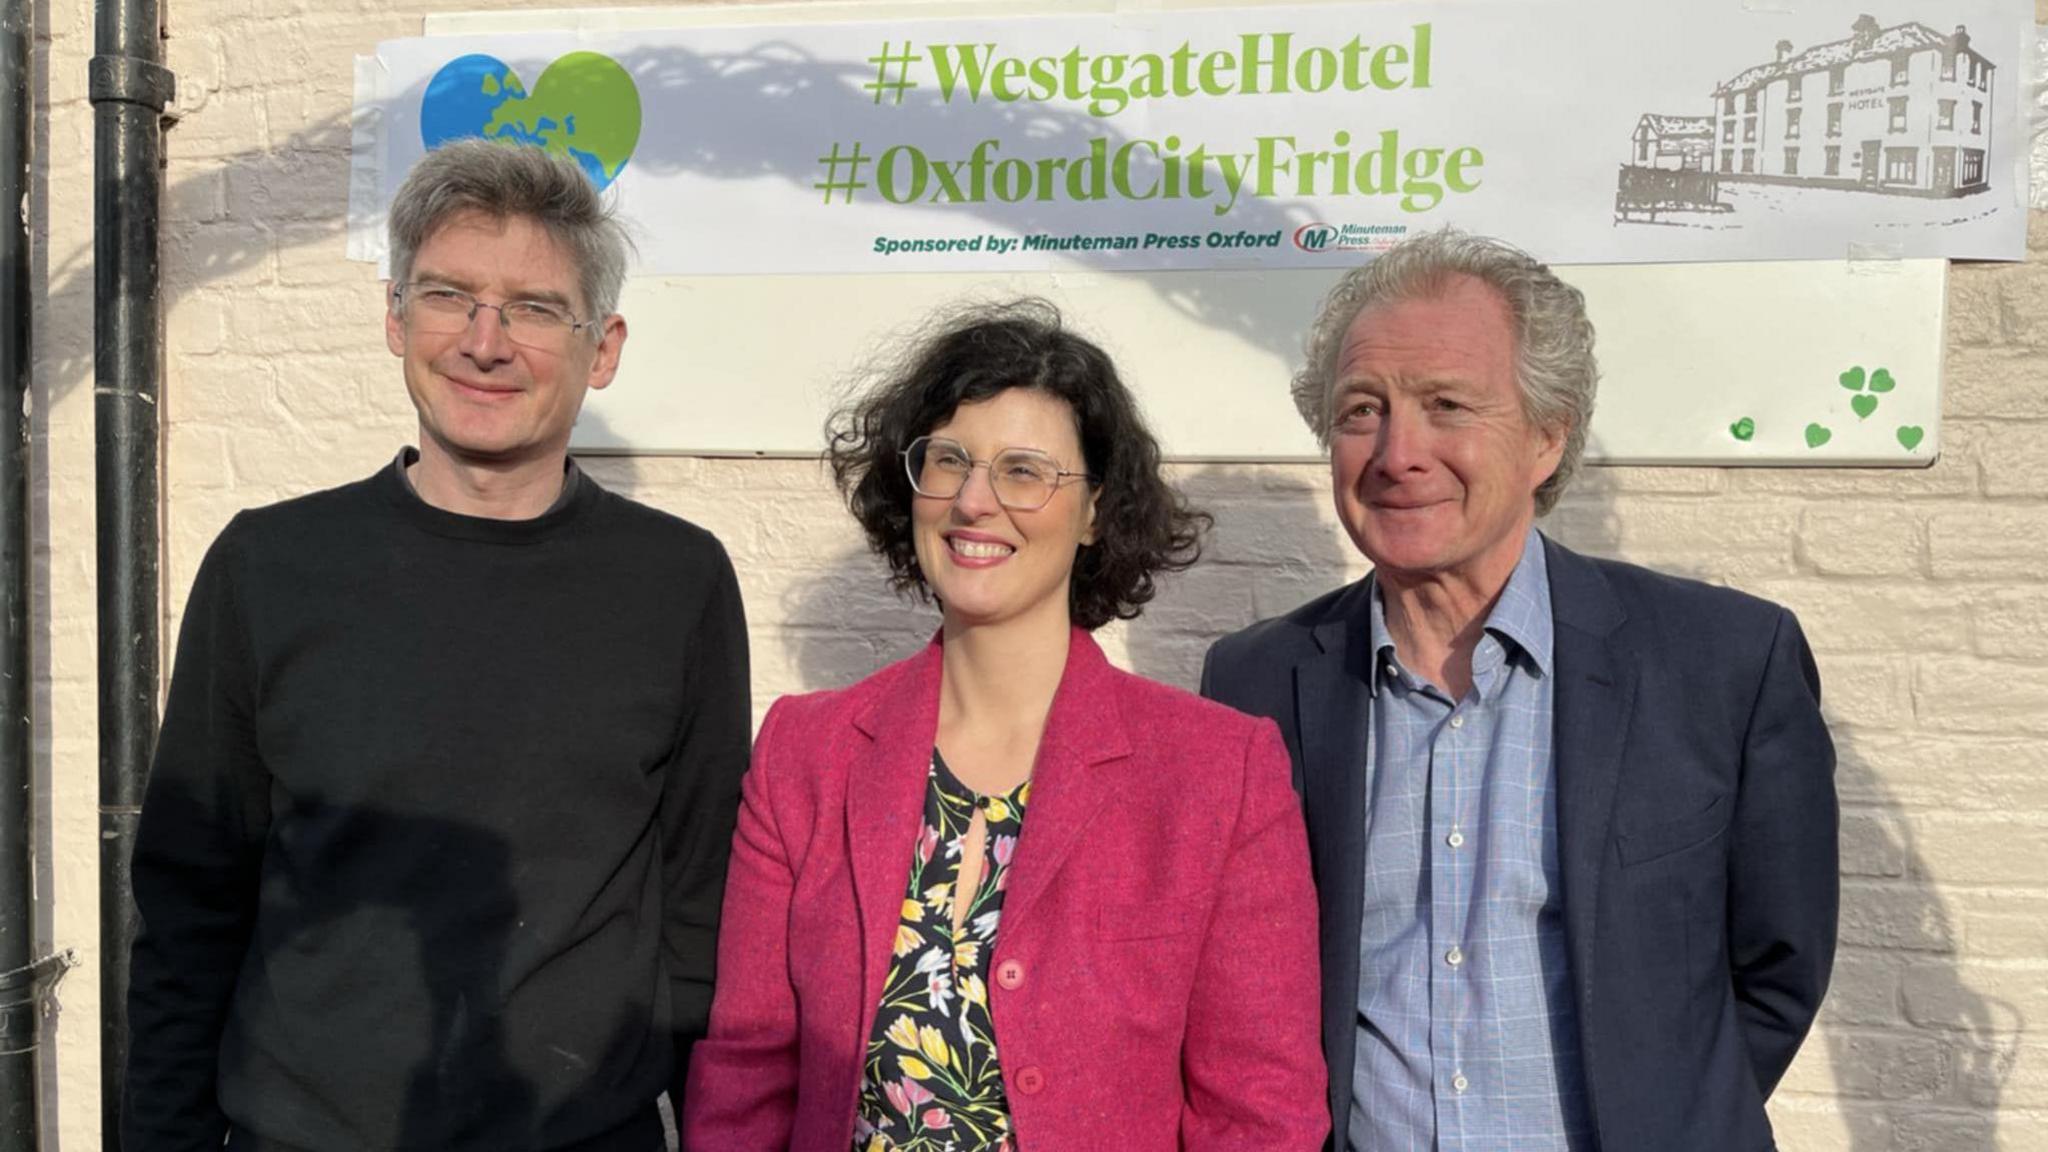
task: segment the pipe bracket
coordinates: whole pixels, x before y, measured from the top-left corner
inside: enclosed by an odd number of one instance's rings
[[[45,956],[40,960],[0,975],[0,1007],[12,1007],[25,991],[31,998],[38,999],[48,994],[62,975],[77,963],[74,951],[68,949]]]
[[[91,104],[124,103],[136,104],[160,113],[172,102],[176,93],[175,75],[168,68],[149,60],[131,56],[99,55],[89,60],[89,99]]]

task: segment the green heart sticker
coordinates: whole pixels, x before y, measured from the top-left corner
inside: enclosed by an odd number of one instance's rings
[[[1817,423],[1811,423],[1806,426],[1804,434],[1805,441],[1810,449],[1818,448],[1826,444],[1832,437],[1831,430]]]
[[[1738,440],[1746,442],[1752,440],[1755,433],[1755,424],[1752,418],[1745,416],[1729,426],[1729,430],[1732,436]]]
[[[1862,391],[1865,383],[1865,370],[1860,366],[1856,366],[1840,374],[1839,379],[1842,387],[1851,391]]]
[[[1860,419],[1867,418],[1877,409],[1879,401],[1876,396],[1865,394],[1860,394],[1853,397],[1850,405]]]
[[[1917,448],[1924,438],[1924,429],[1919,426],[1900,426],[1896,432],[1897,441],[1907,450],[1911,451]]]
[[[1872,393],[1888,393],[1895,387],[1895,382],[1888,369],[1880,368],[1871,376],[1868,387]]]

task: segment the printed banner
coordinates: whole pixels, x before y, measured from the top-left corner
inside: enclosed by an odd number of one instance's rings
[[[424,37],[383,43],[367,69],[357,119],[375,134],[358,145],[382,205],[424,150],[462,135],[524,141],[571,155],[617,196],[636,229],[644,274],[1342,267],[1415,231],[1450,225],[1501,236],[1561,264],[1865,257],[2023,258],[2027,160],[2021,108],[2034,33],[2026,0],[1818,0],[1785,12],[1727,0],[1670,5],[1623,0],[1410,2],[1162,11]],[[359,219],[359,240],[374,239],[374,210]]]

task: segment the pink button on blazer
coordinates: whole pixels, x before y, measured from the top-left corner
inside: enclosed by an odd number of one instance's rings
[[[992,1015],[1019,1152],[1317,1152],[1328,1131],[1325,1066],[1320,1052],[1316,914],[1302,816],[1275,726],[1111,667],[1087,633],[1076,630],[1035,765],[1032,799],[1013,863],[993,959]],[[779,700],[763,724],[747,776],[725,900],[710,1034],[695,1046],[682,1125],[687,1152],[849,1152],[862,1069],[903,904],[937,720],[942,645],[936,640],[921,653],[846,689]]]

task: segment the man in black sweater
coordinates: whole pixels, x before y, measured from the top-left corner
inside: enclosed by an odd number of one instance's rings
[[[191,593],[133,864],[142,927],[133,951],[124,1143],[127,1151],[415,1149],[658,1151],[664,1138],[656,1101],[665,1089],[679,1109],[691,1043],[706,1027],[725,866],[749,740],[748,660],[742,607],[733,569],[718,541],[701,529],[603,490],[567,457],[569,433],[587,390],[611,382],[627,329],[614,310],[625,264],[625,236],[576,165],[534,148],[468,141],[431,152],[411,173],[391,209],[392,284],[385,330],[419,414],[420,444],[364,481],[236,516],[206,555]]]

